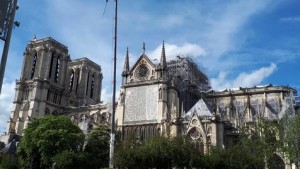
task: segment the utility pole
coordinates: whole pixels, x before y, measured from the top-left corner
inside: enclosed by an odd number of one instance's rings
[[[113,163],[114,152],[115,140],[115,118],[116,104],[115,100],[116,84],[116,62],[117,44],[117,0],[115,0],[115,8],[114,25],[114,54],[113,59],[114,63],[113,70],[113,91],[112,104],[112,108],[111,125],[110,143],[110,149],[109,164],[109,168],[114,168]]]
[[[12,30],[14,23],[15,12],[17,8],[17,0],[11,0],[9,1],[5,0],[1,0],[1,4],[0,2],[1,8],[0,15],[1,31],[0,37],[4,42],[5,40],[2,56],[0,66],[0,94],[1,92],[4,76],[7,59],[9,48]]]

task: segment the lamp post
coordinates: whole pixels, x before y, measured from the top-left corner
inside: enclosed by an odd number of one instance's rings
[[[109,168],[113,168],[114,147],[115,145],[115,118],[116,104],[115,100],[116,84],[116,62],[117,44],[117,0],[115,0],[115,8],[114,25],[114,54],[113,58],[114,62],[113,71],[113,91],[112,104],[112,108],[111,125],[110,142],[110,149],[109,164]]]
[[[3,35],[1,34],[1,39],[5,41],[2,56],[0,66],[0,94],[1,92],[3,82],[4,74],[6,65],[10,42],[12,30],[14,23],[15,12],[17,8],[17,0],[11,0],[10,2],[6,2],[3,0],[2,0],[1,4],[1,6],[2,4],[0,13],[1,17],[0,18],[0,22],[3,23],[3,29],[2,27],[2,23],[1,26],[2,32],[0,33],[4,33]]]

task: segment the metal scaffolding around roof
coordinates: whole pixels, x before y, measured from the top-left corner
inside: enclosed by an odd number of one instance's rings
[[[183,109],[186,113],[202,96],[202,94],[210,90],[211,88],[210,82],[207,76],[202,69],[201,70],[194,61],[189,57],[181,57],[177,56],[178,59],[167,62],[167,80],[170,85],[175,87],[179,92],[179,94],[180,98],[183,103]]]

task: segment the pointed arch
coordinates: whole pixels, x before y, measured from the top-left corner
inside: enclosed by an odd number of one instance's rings
[[[70,78],[69,91],[70,92],[72,92],[73,87],[74,83],[74,71],[72,68]]]
[[[55,54],[55,53],[53,50],[51,57],[50,65],[49,72],[49,77],[48,75],[49,79],[51,79],[53,67],[54,58]]]
[[[205,150],[205,147],[204,147],[206,140],[204,138],[206,137],[204,137],[202,132],[201,132],[200,128],[196,127],[191,128],[188,132],[188,134],[187,134],[190,139],[194,142],[195,149],[201,153],[202,154],[204,154]]]
[[[59,55],[56,59],[56,63],[55,74],[55,80],[54,78],[55,82],[58,82],[60,70],[60,60],[61,62],[60,57]]]
[[[75,92],[78,93],[79,79],[80,75],[80,71],[79,67],[76,71],[76,85]]]
[[[37,51],[35,51],[33,56],[32,57],[32,65],[31,76],[30,80],[31,79],[34,77],[36,65],[37,59]]]
[[[47,101],[50,101],[50,93],[51,95],[50,89],[48,89],[47,94]]]
[[[93,98],[94,94],[94,87],[95,83],[94,85],[95,81],[95,73],[93,73],[91,81],[90,95],[90,98]]]
[[[90,73],[88,71],[87,77],[86,90],[86,95],[88,95],[89,87],[89,77]]]

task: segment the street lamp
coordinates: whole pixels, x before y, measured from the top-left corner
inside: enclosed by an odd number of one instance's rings
[[[115,118],[116,104],[115,100],[116,84],[116,62],[117,44],[117,0],[115,0],[115,9],[114,26],[114,54],[113,58],[114,62],[113,71],[113,89],[112,106],[112,112],[111,125],[110,142],[110,149],[109,164],[109,168],[113,168],[114,147],[115,145]]]

